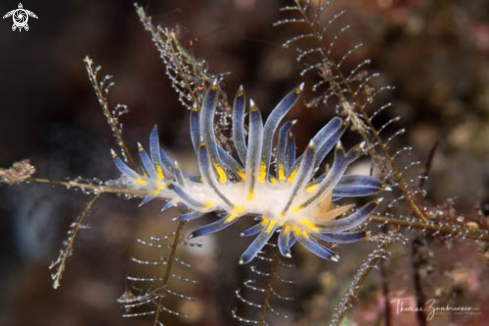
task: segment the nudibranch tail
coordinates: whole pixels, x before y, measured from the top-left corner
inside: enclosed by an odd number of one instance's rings
[[[148,195],[142,201],[142,205],[154,199],[162,199],[167,201],[162,210],[177,206],[182,211],[179,218],[183,222],[197,219],[209,212],[217,212],[218,219],[191,232],[189,238],[215,233],[235,224],[243,216],[254,218],[256,223],[243,232],[242,236],[257,236],[241,256],[240,263],[251,262],[274,234],[278,234],[278,249],[283,256],[291,258],[291,249],[297,242],[319,257],[335,261],[340,258],[328,247],[328,243],[351,243],[365,238],[365,232],[357,229],[366,221],[381,199],[372,200],[355,211],[352,205],[336,205],[341,198],[369,196],[390,188],[373,176],[345,174],[349,165],[363,153],[363,144],[346,151],[339,141],[350,123],[336,116],[318,131],[302,154],[296,158],[296,145],[292,130],[296,120],[282,122],[287,114],[298,101],[303,90],[303,84],[295,88],[280,101],[264,122],[258,106],[250,99],[248,109],[243,86],[239,88],[233,103],[231,138],[235,147],[232,154],[226,151],[216,136],[219,126],[214,122],[219,93],[217,80],[205,91],[201,107],[196,103],[190,112],[190,136],[197,160],[200,175],[186,175],[178,164],[169,157],[160,146],[156,125],[150,132],[149,153],[138,142],[138,150],[142,164],[140,173],[130,168],[112,151],[114,163],[122,175],[120,183],[125,186],[147,191]],[[326,157],[334,148],[334,158],[331,166],[319,171]]]

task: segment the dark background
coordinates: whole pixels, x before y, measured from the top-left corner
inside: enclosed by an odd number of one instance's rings
[[[88,81],[82,60],[87,55],[103,67],[102,73],[115,74],[116,85],[111,92],[112,103],[128,103],[131,112],[123,118],[125,139],[133,150],[137,140],[145,142],[153,125],[158,123],[161,143],[184,164],[195,170],[195,162],[190,151],[186,112],[178,103],[149,34],[143,30],[131,1],[31,1],[23,2],[24,8],[33,11],[40,19],[29,18],[30,31],[11,32],[12,18],[0,20],[0,166],[6,167],[21,159],[30,158],[40,177],[59,179],[81,176],[108,179],[118,176],[111,162],[109,149],[116,146]],[[383,72],[383,81],[397,87],[390,97],[396,105],[390,116],[403,116],[401,124],[408,132],[402,144],[412,146],[423,161],[436,140],[440,141],[430,181],[428,198],[437,204],[455,196],[461,210],[482,206],[489,198],[489,2],[481,0],[456,1],[412,0],[348,0],[342,5],[349,8],[348,22],[354,29],[347,37],[367,44],[362,54],[373,59],[372,69]],[[88,197],[62,189],[33,185],[0,188],[0,325],[149,325],[146,320],[122,321],[116,300],[125,289],[124,279],[135,233],[153,226],[158,204],[137,210],[136,203],[110,196],[98,202],[88,223],[91,228],[82,233],[71,258],[60,290],[51,290],[47,265],[54,260],[68,226],[84,207]],[[232,72],[223,86],[231,97],[241,83],[266,114],[281,97],[299,82],[293,51],[283,50],[280,43],[290,36],[291,29],[271,27],[279,17],[277,8],[287,2],[247,0],[205,1],[141,1],[156,23],[175,28],[184,45],[189,46],[195,55],[206,59],[211,72]],[[191,308],[197,317],[188,321],[173,321],[173,325],[188,323],[198,325],[230,324],[234,293],[244,273],[236,264],[242,244],[223,253],[222,245],[236,232],[230,231],[211,243],[201,277],[208,282],[196,297],[208,300]],[[298,304],[291,311],[301,325],[313,325],[311,313],[323,265],[316,261],[309,273],[316,276],[300,283]],[[300,148],[334,114],[333,110],[309,110],[302,106],[291,114],[301,122],[294,129]],[[484,277],[481,268],[488,262],[475,260],[462,266],[467,279],[474,281]],[[475,288],[462,284],[467,301],[481,308],[488,299]],[[1,1],[0,15],[17,8],[18,1]],[[363,251],[349,255],[350,272],[355,269]],[[367,302],[373,302],[378,289],[374,284],[367,292]],[[483,325],[482,320],[476,318],[457,322],[466,325]],[[355,318],[365,323],[376,324],[359,312]],[[450,256],[450,250],[440,246],[441,258]],[[417,325],[408,318],[405,325]],[[476,250],[470,247],[460,255]],[[440,277],[440,285],[448,281]],[[165,224],[158,226],[165,233]]]

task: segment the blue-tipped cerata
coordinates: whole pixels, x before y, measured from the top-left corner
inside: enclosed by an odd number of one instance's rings
[[[264,122],[259,109],[251,99],[248,106],[243,88],[239,89],[233,104],[231,139],[235,148],[229,153],[216,137],[220,127],[214,123],[219,95],[219,85],[215,81],[205,92],[201,105],[196,103],[190,113],[190,134],[199,167],[200,175],[187,175],[180,168],[160,147],[156,126],[152,129],[147,153],[142,144],[138,145],[142,165],[139,173],[130,168],[112,151],[114,163],[122,175],[121,184],[143,191],[147,194],[141,205],[157,198],[166,200],[165,210],[176,206],[182,210],[180,220],[187,221],[197,219],[209,212],[217,212],[219,219],[192,231],[188,237],[192,238],[217,232],[226,228],[245,216],[257,222],[240,235],[255,237],[240,259],[240,264],[252,261],[274,234],[278,234],[278,248],[283,256],[290,257],[292,246],[297,242],[319,257],[337,262],[340,257],[328,247],[327,243],[350,243],[364,238],[365,232],[355,229],[366,221],[371,213],[382,200],[376,199],[355,210],[353,205],[338,205],[338,201],[343,198],[374,195],[381,190],[390,190],[379,179],[370,176],[346,174],[348,166],[360,156],[363,150],[362,144],[345,151],[339,140],[348,126],[348,121],[335,116],[313,137],[302,155],[296,158],[296,146],[292,130],[296,120],[282,122],[286,115],[298,101],[303,90],[303,85],[296,87],[281,100]],[[324,166],[323,161],[334,148],[334,158],[331,165]]]

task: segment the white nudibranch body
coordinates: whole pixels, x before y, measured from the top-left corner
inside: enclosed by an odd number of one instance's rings
[[[225,150],[216,140],[214,118],[219,87],[215,82],[205,93],[201,109],[196,106],[190,113],[191,138],[198,162],[200,175],[188,175],[160,148],[156,125],[151,131],[149,146],[149,154],[138,144],[142,165],[140,174],[130,168],[112,151],[113,161],[123,176],[121,182],[126,187],[147,191],[150,195],[144,198],[142,204],[158,197],[168,202],[163,209],[178,205],[186,211],[180,215],[179,220],[192,220],[212,211],[218,212],[219,219],[192,232],[189,238],[217,232],[233,224],[244,216],[253,217],[257,223],[243,232],[242,236],[258,235],[241,256],[240,263],[249,263],[271,238],[275,232],[279,232],[278,246],[282,256],[291,257],[290,248],[298,242],[315,254],[323,258],[338,261],[339,257],[325,243],[347,243],[361,240],[365,235],[365,231],[351,231],[366,221],[381,199],[374,200],[353,211],[353,205],[337,205],[332,203],[342,198],[372,195],[381,190],[390,190],[379,180],[370,176],[344,174],[349,165],[362,154],[363,143],[346,152],[339,141],[349,122],[336,117],[331,120],[315,135],[302,155],[296,158],[295,142],[291,129],[295,121],[284,122],[279,129],[282,120],[299,98],[303,89],[303,84],[293,90],[280,101],[263,124],[260,111],[251,99],[248,111],[248,133],[245,132],[246,99],[241,86],[234,100],[232,116],[232,137],[237,158]],[[323,174],[318,171],[324,159],[334,147],[334,162]],[[278,129],[278,136],[275,145],[273,139]],[[272,170],[272,155],[275,159]]]

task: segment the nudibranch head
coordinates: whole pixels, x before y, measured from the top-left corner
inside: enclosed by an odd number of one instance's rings
[[[164,209],[178,204],[185,207],[186,212],[180,215],[180,220],[192,220],[212,211],[218,212],[219,219],[192,232],[189,238],[217,232],[233,224],[244,216],[250,216],[258,222],[242,233],[242,236],[257,236],[241,256],[240,263],[248,263],[254,258],[276,232],[278,232],[278,247],[282,255],[290,258],[292,245],[298,242],[315,254],[325,259],[338,261],[339,257],[325,243],[348,243],[362,239],[366,233],[362,231],[352,231],[365,222],[382,199],[376,199],[355,210],[352,205],[335,205],[336,200],[346,197],[368,196],[389,188],[376,178],[370,176],[346,174],[347,167],[360,156],[363,150],[363,143],[347,151],[342,146],[340,140],[348,125],[348,121],[336,117],[330,120],[312,139],[302,155],[296,157],[295,141],[291,129],[296,121],[281,123],[285,116],[298,100],[303,90],[303,83],[287,94],[277,105],[264,123],[257,105],[251,100],[247,110],[245,94],[242,87],[237,91],[232,112],[232,138],[236,157],[226,151],[216,139],[214,118],[218,97],[218,85],[216,81],[205,93],[201,107],[196,106],[190,112],[190,128],[193,147],[197,157],[200,175],[187,175],[180,168],[177,162],[171,160],[160,146],[156,125],[151,132],[148,152],[138,143],[143,173],[138,173],[130,168],[112,151],[114,163],[122,174],[125,186],[147,191],[148,195],[143,200],[142,205],[155,198],[161,198],[167,201]],[[325,158],[334,148],[334,159],[332,165],[319,172]],[[245,128],[246,110],[248,114],[248,133]],[[276,144],[273,136],[278,132]]]

